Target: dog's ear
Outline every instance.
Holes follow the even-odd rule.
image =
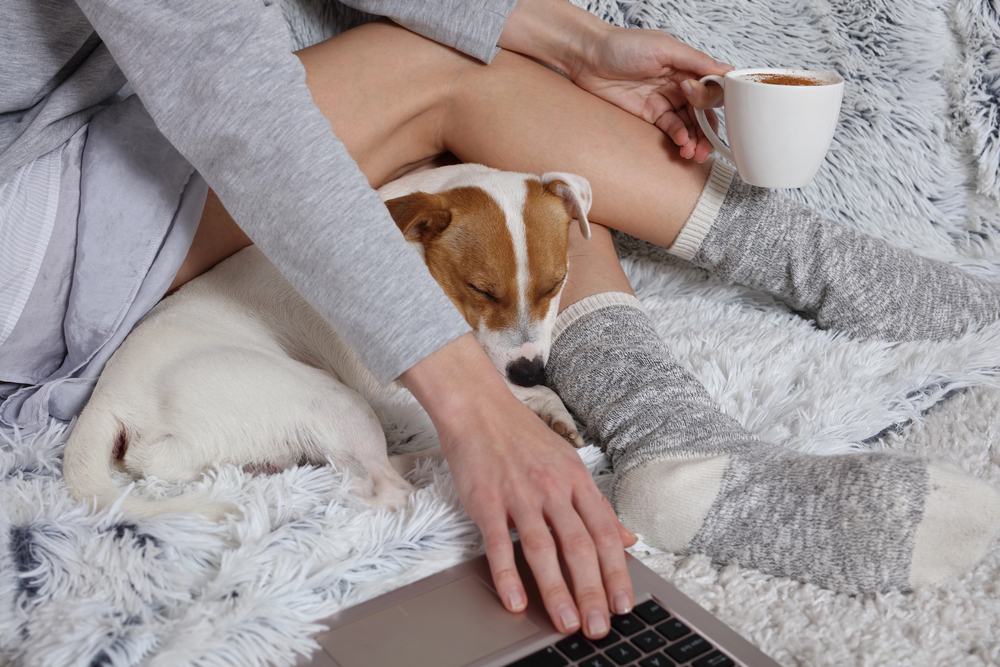
[[[392,217],[408,241],[425,243],[438,235],[446,229],[451,222],[452,214],[440,196],[421,192],[416,192],[405,196],[389,200],[385,203]]]
[[[561,198],[570,216],[578,222],[582,234],[585,239],[589,239],[591,235],[587,216],[592,205],[592,191],[588,181],[584,178],[574,174],[558,172],[549,172],[541,175],[541,182],[548,190]]]

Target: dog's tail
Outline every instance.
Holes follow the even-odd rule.
[[[229,514],[239,512],[234,505],[216,500],[207,492],[190,492],[176,497],[161,499],[143,499],[130,494],[122,498],[127,491],[115,482],[116,473],[115,462],[123,460],[129,446],[130,432],[124,421],[98,401],[92,400],[77,421],[66,444],[63,462],[64,478],[72,495],[79,500],[95,504],[98,511],[121,501],[120,508],[125,515],[138,518],[171,513],[197,513],[217,522]]]

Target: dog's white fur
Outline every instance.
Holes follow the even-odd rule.
[[[99,508],[115,502],[122,494],[113,474],[116,468],[130,477],[153,476],[174,482],[192,481],[216,463],[283,468],[305,461],[343,466],[362,481],[361,495],[376,505],[399,505],[410,487],[389,464],[380,422],[362,396],[379,388],[348,346],[297,293],[254,245],[241,251],[157,306],[115,353],[68,440],[64,457],[65,479],[76,496],[96,499]],[[195,493],[155,502],[129,496],[123,500],[122,511],[139,516],[169,512],[198,512],[217,519],[232,508]]]
[[[412,466],[413,456],[388,458],[381,424],[366,400],[384,391],[338,334],[311,308],[254,245],[231,257],[157,305],[123,343],[107,365],[65,448],[64,476],[75,497],[94,501],[99,509],[120,500],[123,512],[137,517],[170,512],[196,512],[216,519],[236,509],[201,492],[156,501],[123,494],[121,483],[144,475],[174,482],[192,481],[215,464],[233,464],[254,472],[281,469],[304,461],[345,467],[360,483],[354,491],[378,508],[402,505],[412,487],[400,474]],[[460,165],[408,175],[381,190],[384,201],[417,191],[440,192],[463,186],[480,187],[502,206],[518,259],[518,272],[527,271],[524,223],[517,201],[523,206],[526,175],[500,172],[475,165]],[[478,337],[502,373],[511,359],[528,355],[546,358],[558,299],[539,322],[524,316],[502,332],[474,326]],[[570,439],[577,438],[572,419],[556,395],[546,388],[510,385],[529,406]],[[555,188],[587,236],[590,186],[578,176],[548,173],[542,180]]]

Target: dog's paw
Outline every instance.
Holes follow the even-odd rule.
[[[546,415],[540,415],[553,431],[564,438],[575,448],[581,448],[585,445],[576,428],[573,420],[567,410],[565,419],[560,419],[555,415],[550,414]]]
[[[532,387],[522,387],[515,385],[510,385],[512,391],[525,405],[546,422],[553,431],[565,439],[576,448],[584,447],[584,443],[576,428],[574,420],[556,393],[550,389],[540,385]]]

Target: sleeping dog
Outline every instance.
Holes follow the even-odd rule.
[[[385,435],[367,400],[384,391],[341,338],[254,247],[250,245],[160,302],[127,338],[108,363],[66,445],[63,474],[74,496],[102,508],[122,498],[121,484],[145,475],[176,483],[192,481],[215,464],[233,464],[251,472],[273,472],[304,462],[342,466],[361,482],[354,491],[378,508],[403,505],[412,486],[400,475],[412,465],[412,456],[387,457]],[[478,165],[455,165],[409,174],[379,190],[394,220],[466,320],[515,395],[575,446],[581,444],[571,416],[556,395],[542,384],[552,328],[566,276],[569,227],[575,219],[587,238],[591,190],[586,180],[573,174],[549,173],[540,177],[494,170]],[[120,506],[127,515],[146,516],[169,512],[195,512],[217,519],[235,509],[203,493],[191,493],[158,501],[127,495]]]

